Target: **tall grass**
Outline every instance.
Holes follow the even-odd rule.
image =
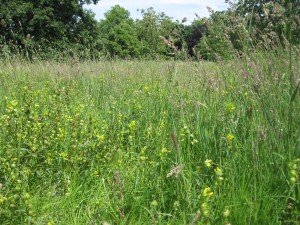
[[[269,52],[249,53],[246,71],[244,61],[239,59],[223,64],[188,62],[124,61],[104,62],[60,63],[48,61],[36,61],[32,63],[16,60],[1,62],[0,69],[0,162],[0,224],[207,224],[298,224],[300,210],[299,179],[300,170],[299,159],[299,131],[300,115],[299,92],[291,97],[288,69],[290,54]],[[296,63],[291,66],[296,87],[299,83],[300,68]],[[292,51],[291,56],[294,62],[299,61],[299,55]]]

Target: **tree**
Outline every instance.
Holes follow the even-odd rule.
[[[29,44],[42,48],[46,46],[56,47],[63,47],[70,44],[90,44],[94,42],[97,35],[97,24],[93,14],[89,11],[83,9],[83,5],[92,3],[96,4],[99,0],[68,0],[70,1],[57,0],[1,0],[0,17],[0,36],[3,42],[19,46],[23,49]]]
[[[133,20],[130,16],[129,11],[125,9],[118,5],[112,7],[109,11],[105,13],[105,19],[101,20],[99,25],[101,33],[101,38],[103,45],[103,50],[110,54],[111,58],[118,56],[124,58],[128,56],[133,57],[138,57],[140,51],[141,45],[138,39],[137,34],[136,28]]]
[[[207,19],[205,18],[200,18],[198,19],[193,21],[192,24],[185,27],[184,37],[187,44],[188,50],[188,52],[190,56],[194,55],[195,46],[198,44],[204,35],[207,29]]]
[[[145,55],[150,55],[150,57],[165,56],[172,50],[163,40],[166,40],[176,45],[181,45],[182,39],[181,41],[182,36],[180,27],[176,23],[172,21],[172,18],[168,16],[164,13],[156,13],[153,8],[148,8],[147,10],[141,9],[142,19],[136,21],[136,24],[138,33],[138,37],[141,42],[143,46],[143,51]]]

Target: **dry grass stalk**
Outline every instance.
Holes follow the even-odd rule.
[[[123,191],[121,190],[123,190],[123,186],[119,171],[117,169],[115,172],[115,179],[119,189],[119,199],[122,199],[123,195]]]
[[[119,190],[118,195],[119,200],[122,201],[123,197],[123,185],[120,174],[118,170],[116,170],[114,174],[115,176],[115,180]],[[125,218],[124,207],[125,206],[121,206],[119,209],[119,213],[121,218],[123,219]]]
[[[162,39],[167,46],[168,46],[177,52],[178,52],[178,50],[174,43],[173,42],[168,40],[164,37],[160,35],[160,37],[159,35],[160,39]]]
[[[174,177],[178,177],[178,176],[182,170],[184,166],[185,165],[179,165],[175,167],[167,174],[166,178],[167,177],[168,178],[174,175],[176,176]]]
[[[213,9],[211,8],[212,7],[206,6],[207,9],[211,16],[212,15],[215,13]]]
[[[190,225],[195,225],[200,218],[201,214],[202,213],[198,210],[194,217],[192,223],[191,221]]]
[[[205,108],[208,108],[205,104],[195,100],[192,100],[192,102],[198,106],[201,106]]]
[[[179,151],[179,147],[178,142],[176,136],[174,132],[172,132],[172,140],[176,150],[177,155]]]

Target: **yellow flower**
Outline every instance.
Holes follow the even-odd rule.
[[[208,158],[205,162],[206,167],[210,168],[212,165],[212,160],[208,160]]]
[[[7,198],[2,196],[0,196],[0,206],[6,199],[7,201]]]
[[[146,86],[144,86],[144,91],[147,93],[149,93],[149,88],[146,84]]]
[[[210,187],[206,187],[203,192],[203,196],[205,197],[209,197],[213,196],[213,192],[211,191]]]
[[[234,107],[233,103],[229,102],[226,106],[227,110],[227,112],[231,113],[232,112],[235,110],[235,105]]]
[[[223,213],[223,216],[226,218],[230,215],[230,211],[227,209],[225,209]]]
[[[155,207],[158,206],[158,202],[155,200],[154,199],[151,203],[151,206]]]
[[[180,205],[179,201],[175,201],[173,204],[175,210],[178,210],[180,206]]]
[[[159,154],[161,159],[164,160],[162,159],[166,159],[167,156],[171,151],[166,148],[163,148]]]
[[[218,167],[214,170],[216,175],[218,176],[222,176],[223,174],[222,170]]]
[[[68,160],[68,154],[64,152],[62,152],[61,154],[60,152],[60,157],[64,159],[64,160]]]
[[[105,135],[103,133],[102,135],[98,135],[96,136],[99,142],[102,143],[103,143],[105,139]]]
[[[226,138],[227,138],[227,140],[231,142],[232,141],[236,138],[235,137],[232,133],[229,133]]]
[[[24,199],[29,199],[30,198],[30,194],[29,193],[25,193],[23,196]]]
[[[229,93],[227,91],[223,90],[221,90],[221,95],[223,96],[225,96]]]
[[[140,157],[141,161],[146,161],[148,158],[149,157],[143,156]]]
[[[137,128],[137,122],[133,120],[134,121],[131,121],[129,125],[128,125],[130,130],[133,131],[135,131]]]

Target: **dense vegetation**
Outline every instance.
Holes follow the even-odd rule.
[[[0,224],[100,224],[105,221],[111,224],[277,224],[298,224],[300,212],[299,177],[300,173],[299,134],[300,114],[299,93],[290,87],[299,81],[290,81],[288,66],[290,61],[289,54],[263,53],[249,56],[247,71],[243,61],[238,60],[224,65],[191,62],[125,61],[72,63],[12,61],[0,65],[0,184]],[[299,65],[292,64],[292,73],[300,74]],[[299,60],[299,56],[292,52],[292,62]]]
[[[98,35],[97,24],[92,13],[84,10],[82,5],[91,3],[93,1],[87,0],[78,0],[67,1],[53,0],[49,1],[39,0],[40,1],[33,0],[29,1],[17,0],[1,0],[0,17],[0,44],[4,45],[10,49],[2,49],[2,53],[9,50],[15,53],[21,51],[23,53],[32,55],[40,53],[44,58],[48,55],[41,52],[43,52],[58,51],[56,52],[67,51],[80,52],[89,48],[92,52],[90,55],[95,54],[92,50],[97,46],[96,40]],[[93,3],[99,2],[94,0]]]
[[[300,42],[300,4],[298,0],[289,1],[285,0],[279,1],[264,1],[258,4],[254,0],[244,1],[239,1],[231,6],[227,11],[215,12],[208,8],[211,14],[210,18],[198,18],[190,25],[184,25],[185,20],[175,22],[164,13],[156,13],[153,8],[140,10],[143,19],[133,20],[130,16],[129,11],[117,5],[111,8],[105,15],[105,19],[97,22],[91,12],[83,9],[84,4],[96,3],[99,1],[59,1],[55,0],[49,1],[21,1],[17,0],[11,1],[3,0],[1,4],[0,13],[0,42],[2,55],[8,52],[16,53],[20,52],[28,57],[37,57],[44,58],[69,56],[86,59],[113,58],[130,58],[165,59],[169,58],[182,59],[193,57],[197,59],[215,60],[222,59],[230,59],[235,56],[244,54],[256,48],[266,46],[286,46],[288,42],[297,46]]]
[[[299,1],[262,1],[258,4],[251,0],[238,1],[226,12],[211,12],[210,18],[199,18],[190,25],[173,21],[163,13],[157,13],[152,8],[141,10],[142,18],[134,21],[126,9],[116,6],[105,14],[105,19],[97,23],[90,12],[83,10],[83,5],[92,1],[14,1],[1,1],[0,16],[0,180],[0,224],[105,224],[258,224],[300,224],[300,94]]]

